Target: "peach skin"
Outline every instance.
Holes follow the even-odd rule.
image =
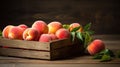
[[[5,38],[8,38],[9,30],[13,27],[15,27],[13,25],[9,25],[5,27],[2,32],[2,36]]]
[[[28,26],[24,24],[21,24],[17,26],[21,28],[24,30],[28,28]]]
[[[8,38],[13,39],[18,39],[22,40],[23,38],[22,37],[23,31],[24,33],[23,29],[19,28],[21,27],[15,26],[11,28],[10,29],[8,34]]]
[[[46,23],[44,21],[38,20],[39,21],[35,21],[32,26],[32,28],[34,28],[38,30],[39,34],[48,33],[48,27]]]
[[[104,48],[105,50],[105,46],[102,40],[98,39],[95,40],[89,44],[87,48],[88,52],[92,55],[94,55],[99,52],[103,50]]]
[[[49,28],[48,33],[51,34],[55,34],[58,29],[62,28],[62,24],[59,22],[55,21],[48,24],[48,30]]]
[[[48,42],[52,41],[52,37],[48,34],[42,34],[39,39],[39,42]]]
[[[23,33],[23,39],[25,40],[34,41],[38,40],[39,36],[39,34],[37,30],[33,28],[27,28]]]
[[[55,36],[56,34],[57,38],[61,39],[65,38],[69,38],[70,36],[70,32],[66,29],[62,28],[58,30],[57,29]]]

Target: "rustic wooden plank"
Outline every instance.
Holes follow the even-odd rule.
[[[51,60],[63,58],[74,57],[77,55],[79,55],[83,53],[84,49],[83,50],[83,45],[75,44],[73,45],[68,46],[53,50],[50,50],[49,53],[51,55],[44,54],[49,51],[40,51],[36,50],[38,51],[34,50],[23,49],[9,48],[2,48],[1,46],[0,50],[0,54],[2,55],[9,56],[24,57],[30,58],[45,59]],[[43,56],[50,57],[48,58],[44,58]],[[31,52],[34,52],[34,54],[31,54]],[[37,53],[38,52],[40,53]]]
[[[73,46],[73,43],[69,40],[71,39],[65,39],[57,40],[49,42],[42,42],[30,41],[18,40],[14,40],[3,38],[1,36],[0,40],[0,44],[1,48],[0,47],[1,52],[0,53],[1,55],[12,56],[24,57],[33,58],[37,58],[41,59],[41,57],[42,56],[47,54],[44,54],[45,51],[49,51],[50,56],[48,56],[49,58],[47,59],[51,60],[53,59],[60,58],[70,56],[72,56],[69,54],[74,52],[73,51],[75,52],[75,53],[79,51],[75,50],[73,50],[72,52],[68,52],[72,50],[72,49],[76,49],[76,45],[78,47],[75,43]],[[41,53],[42,54],[39,53],[38,56],[35,56],[31,55],[31,52],[35,52],[35,53],[39,52],[39,50],[42,50],[40,51]],[[9,48],[4,48],[1,46],[6,46]],[[2,51],[6,51],[7,52],[2,52]],[[42,58],[42,59],[46,59],[47,58]],[[23,52],[26,51],[28,52]],[[63,54],[64,52],[64,56]]]
[[[52,50],[63,47],[68,46],[74,44],[69,40],[71,39],[64,39],[56,40],[49,42],[44,42],[32,41],[18,40],[13,40],[5,38],[0,37],[0,46],[6,46],[18,48],[32,49],[41,50],[48,50],[48,51]]]
[[[12,40],[5,38],[0,37],[0,46],[5,46],[19,48],[31,49],[44,50],[50,50],[50,45],[49,44],[51,43],[47,42],[42,42],[32,41],[18,40]]]
[[[4,48],[0,48],[0,55],[8,56],[21,57],[28,58],[32,58],[45,59],[50,59],[50,52],[44,51],[36,51],[30,50],[18,49]]]
[[[73,45],[73,44],[70,39],[62,39],[60,40],[56,40],[51,42],[50,45],[51,50],[52,50],[64,47],[68,46]]]
[[[54,59],[62,59],[60,58],[64,59],[62,58],[66,59],[64,58],[68,59],[69,58],[78,56],[83,55],[84,51],[83,45],[75,44],[74,45],[66,46],[67,47],[62,47],[62,48],[51,51],[51,58]]]

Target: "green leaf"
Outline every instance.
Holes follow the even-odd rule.
[[[101,50],[100,54],[111,55],[109,56],[114,57],[115,56],[113,52],[109,49],[106,49],[102,51]]]
[[[95,33],[93,32],[95,31],[89,30],[87,31],[85,32],[87,32],[91,35]]]
[[[90,29],[91,25],[91,23],[88,23],[88,24],[84,26],[84,31],[88,31]]]
[[[71,25],[67,24],[63,24],[63,28],[68,29],[69,29],[69,26]]]
[[[93,56],[93,59],[101,59],[103,55],[97,54]]]
[[[2,36],[2,31],[0,29],[0,36]]]
[[[76,37],[82,41],[83,41],[82,33],[81,32],[77,32]]]
[[[114,55],[113,52],[109,49],[106,49],[102,50],[102,51],[98,53],[93,56],[93,59],[100,59],[101,62],[109,61],[113,59],[111,58],[115,56]]]
[[[84,34],[84,38],[85,36],[84,41],[84,47],[86,48],[88,45],[92,40],[92,38],[90,34],[88,34],[90,33],[86,31]]]
[[[80,29],[81,26],[80,26],[73,28],[71,32],[75,32]]]
[[[116,53],[116,57],[119,58],[120,58],[120,51],[119,49]]]
[[[72,42],[74,42],[76,33],[74,32],[70,32],[72,37]]]
[[[103,62],[110,61],[111,60],[111,56],[109,55],[105,55],[107,54],[103,55],[100,61]]]

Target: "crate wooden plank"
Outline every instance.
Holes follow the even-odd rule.
[[[52,41],[50,44],[50,46],[51,50],[52,50],[64,47],[68,46],[73,45],[73,44],[70,39],[62,39],[60,40]]]
[[[15,47],[20,48],[32,49],[41,50],[48,50],[48,51],[52,50],[63,47],[67,46],[72,45],[72,41],[71,43],[70,39],[54,40],[56,41],[46,42],[31,41],[19,40],[13,40],[1,37],[0,38],[0,46],[4,46],[13,47],[17,48]]]
[[[70,45],[72,46],[68,46],[53,50],[49,51],[45,51],[35,50],[21,49],[13,48],[4,48],[0,47],[0,55],[10,56],[21,57],[33,58],[40,59],[46,59],[51,60],[63,58],[74,57],[72,56],[78,55],[84,52],[83,51],[81,48],[82,48],[82,44],[81,46],[77,45]]]
[[[47,42],[43,42],[31,41],[17,40],[13,40],[5,38],[0,37],[0,46],[5,46],[18,48],[22,48],[31,49],[44,50],[50,50],[50,46],[48,45],[51,43]]]
[[[4,48],[0,48],[0,55],[8,56],[21,57],[27,58],[31,58],[44,59],[50,59],[50,52],[42,51],[36,51],[30,50],[18,49]]]
[[[84,51],[83,45],[75,44],[74,45],[66,46],[67,47],[62,47],[62,48],[51,51],[51,58],[54,59],[66,58],[73,57],[80,55],[83,55]]]
[[[42,59],[46,59],[50,60],[62,58],[66,57],[71,56],[78,53],[79,54],[81,49],[83,48],[83,45],[79,46],[78,45],[77,43],[72,43],[70,39],[55,40],[50,42],[43,42],[31,41],[17,40],[13,40],[5,38],[0,37],[0,53],[1,55],[10,56],[22,57],[33,58]],[[7,46],[9,48],[3,48],[3,46]]]

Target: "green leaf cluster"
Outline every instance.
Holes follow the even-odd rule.
[[[73,43],[76,38],[84,44],[84,48],[86,48],[88,44],[92,41],[92,36],[90,36],[94,33],[91,29],[90,31],[91,25],[91,23],[86,24],[83,28],[83,26],[80,26],[73,28],[74,29],[70,32],[71,34],[72,42],[73,40]],[[69,26],[71,25],[65,24],[63,26],[64,28],[69,29]],[[78,32],[78,30],[82,27],[83,29],[83,31],[82,32]]]
[[[108,49],[104,49],[104,50],[98,53],[93,56],[93,59],[100,59],[101,62],[111,61],[114,56],[115,56],[113,52],[112,51]]]
[[[71,25],[67,24],[63,24],[63,28],[68,29],[69,29],[69,26]]]
[[[120,58],[120,50],[116,51],[116,54],[115,54],[117,58]]]

